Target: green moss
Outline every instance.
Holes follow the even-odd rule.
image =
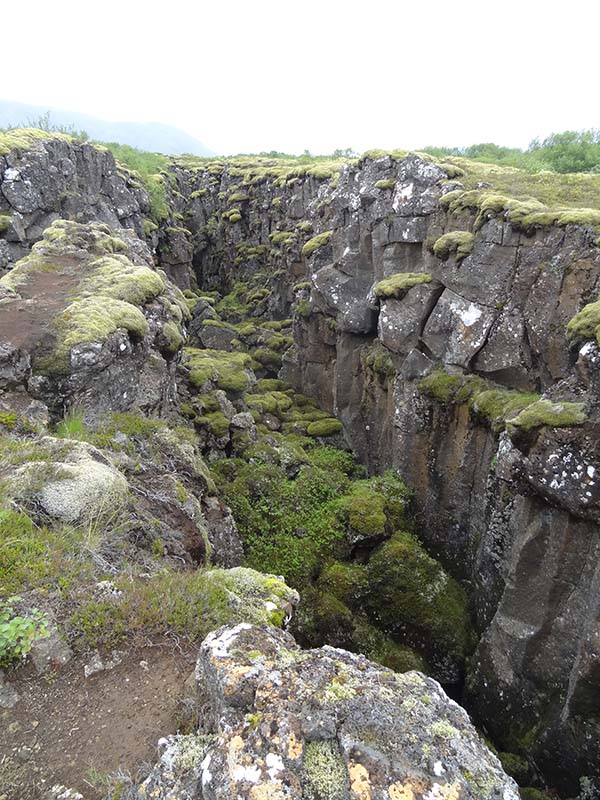
[[[506,773],[515,779],[520,786],[526,785],[529,781],[531,777],[531,770],[527,759],[514,753],[500,752],[498,756]]]
[[[228,435],[229,431],[230,423],[227,417],[219,410],[195,417],[195,424],[200,427],[207,427],[216,438],[220,438]]]
[[[234,208],[228,211],[222,213],[222,217],[229,222],[233,224],[239,222],[242,218],[241,212],[238,208]]]
[[[255,394],[261,394],[269,392],[284,392],[292,387],[284,381],[272,378],[264,378],[257,381],[257,382],[251,391]]]
[[[247,369],[251,362],[250,357],[244,353],[230,353],[213,350],[201,350],[193,348],[184,348],[184,362],[190,369],[190,381],[195,388],[202,390],[208,382],[212,382],[219,388],[227,392],[239,393],[244,391],[250,386],[250,376]]]
[[[431,373],[420,381],[418,385],[419,390],[423,393],[442,403],[448,403],[452,401],[455,393],[461,385],[461,377],[450,375],[440,370]]]
[[[544,176],[526,176],[531,182],[532,193],[539,196],[527,196],[518,186],[523,175],[515,171],[512,176],[518,180],[512,185],[507,181],[506,186],[512,193],[477,189],[451,191],[440,199],[440,204],[452,214],[476,213],[475,228],[479,227],[491,215],[502,214],[515,228],[527,231],[536,227],[565,226],[573,224],[596,229],[600,226],[600,210],[593,208],[560,206],[560,202],[570,201],[575,205],[579,205],[577,192],[569,192],[570,188],[576,189],[578,182],[584,189],[585,179],[581,176],[560,176],[551,174]],[[594,196],[583,193],[581,199],[590,199]],[[598,187],[596,186],[594,200],[598,198]],[[572,183],[572,187],[560,185]],[[545,179],[547,186],[540,185]],[[552,193],[552,182],[556,191]],[[502,188],[499,181],[498,190]]]
[[[312,307],[310,301],[305,299],[301,299],[295,304],[294,309],[295,314],[304,319],[308,319],[312,313]]]
[[[308,233],[312,232],[313,228],[313,223],[307,220],[303,220],[297,224],[297,228],[300,232],[304,233]]]
[[[544,791],[536,788],[529,787],[520,788],[520,791],[521,800],[553,800],[553,796]]]
[[[340,421],[333,418],[328,418],[326,419],[318,420],[310,423],[307,427],[306,431],[309,436],[316,437],[327,437],[335,435],[341,432],[344,429]]]
[[[374,553],[367,565],[368,584],[363,596],[363,607],[372,620],[385,632],[442,659],[449,655],[455,659],[461,660],[467,654],[470,644],[470,624],[466,594],[456,581],[446,574],[439,563],[429,556],[414,537],[406,532],[398,532]]]
[[[262,416],[267,413],[276,415],[282,417],[283,412],[287,411],[292,407],[293,403],[292,399],[285,393],[278,391],[272,391],[259,394],[251,394],[247,395],[246,400],[248,407],[252,410],[258,410]]]
[[[348,516],[348,523],[353,533],[360,538],[365,538],[383,535],[386,527],[385,500],[384,496],[369,490],[365,489],[349,496],[344,502],[345,510]]]
[[[577,314],[571,319],[567,326],[567,333],[570,339],[576,342],[595,339],[600,345],[600,299],[595,302],[588,304]]]
[[[463,259],[472,253],[474,237],[472,233],[465,231],[453,231],[439,237],[435,242],[433,246],[434,255],[438,258],[445,260],[451,255],[455,255],[457,262]]]
[[[292,231],[277,231],[270,234],[269,237],[270,241],[275,245],[290,246],[296,242],[296,233]]]
[[[328,230],[317,235],[306,242],[302,248],[302,257],[308,258],[313,255],[315,251],[329,244],[333,230]]]
[[[190,195],[190,199],[193,200],[203,198],[208,193],[208,189],[207,188],[203,188],[198,190],[193,191]]]
[[[433,372],[419,382],[418,387],[421,392],[444,404],[467,404],[474,415],[490,425],[496,431],[502,430],[511,416],[539,400],[539,394],[514,391],[496,386],[474,375],[454,376],[439,370]]]
[[[235,191],[226,199],[229,204],[241,202],[245,202],[249,200],[249,196],[243,192]]]
[[[500,389],[488,389],[483,391],[474,391],[468,400],[471,409],[478,415],[491,423],[494,428],[499,429],[503,428],[506,421],[511,414],[524,408],[538,400],[539,395],[532,393],[524,393]],[[465,391],[464,383],[462,388],[458,391],[455,399],[460,403],[459,397],[460,393]]]
[[[80,297],[95,297],[100,295],[140,306],[155,298],[165,290],[165,283],[159,274],[147,267],[135,265],[124,255],[114,255],[101,257],[90,262],[88,266],[89,273],[83,279],[79,285],[78,292]]]
[[[397,298],[401,297],[405,292],[414,286],[432,282],[432,275],[425,273],[398,273],[381,281],[376,285],[375,290],[377,297],[382,298],[388,298],[392,297]]]
[[[149,218],[144,218],[142,223],[143,227],[144,235],[149,238],[154,233],[158,230],[158,225]]]
[[[507,427],[510,433],[530,430],[544,426],[555,427],[564,427],[579,426],[586,422],[585,403],[561,402],[556,402],[546,399],[541,399],[529,405],[515,417],[509,421]]]
[[[354,619],[353,642],[358,652],[363,653],[370,659],[400,673],[416,670],[426,674],[430,672],[430,668],[423,656],[416,649],[398,643],[374,626],[368,623],[361,615],[354,612]]]
[[[461,735],[458,729],[457,729],[445,720],[440,720],[433,723],[430,728],[431,734],[435,737],[445,739],[459,739]]]
[[[4,156],[14,150],[21,152],[32,149],[39,143],[45,140],[58,140],[68,142],[74,142],[73,137],[66,134],[53,132],[44,131],[36,128],[21,128],[4,131],[0,131],[0,156]]]
[[[0,214],[0,236],[4,234],[8,229],[10,225],[11,221],[10,215]]]
[[[303,797],[307,800],[344,800],[348,795],[348,789],[349,781],[345,763],[335,739],[307,742],[304,749],[303,772]]]
[[[385,180],[380,180],[375,183],[375,188],[382,190],[389,190],[394,188],[396,183],[396,179],[383,179]]]
[[[16,427],[18,419],[17,414],[13,411],[0,411],[0,425],[9,430],[12,430]]]
[[[279,353],[271,349],[264,347],[266,348],[258,348],[252,352],[252,356],[259,365],[270,368],[277,369],[281,366],[282,358]]]
[[[169,321],[163,324],[160,335],[161,341],[161,351],[168,355],[172,355],[178,351],[181,347],[183,345],[184,339],[180,329],[174,322]]]

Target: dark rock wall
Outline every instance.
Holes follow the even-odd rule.
[[[284,190],[281,208],[293,210],[300,199],[315,232],[333,229],[329,243],[303,259],[300,244],[278,258],[287,271],[275,289],[280,305],[303,298],[303,308],[296,303],[294,349],[287,354],[282,375],[340,417],[351,445],[373,473],[394,466],[413,489],[421,536],[430,550],[470,587],[474,617],[481,635],[466,693],[471,710],[507,749],[525,745],[552,781],[574,790],[577,775],[597,773],[600,758],[598,607],[598,496],[595,477],[600,468],[596,344],[573,350],[566,337],[566,324],[600,290],[600,256],[591,231],[578,226],[540,228],[524,233],[493,213],[475,223],[475,214],[446,213],[438,199],[456,186],[439,167],[412,156],[399,163],[386,157],[343,170],[336,187],[314,189],[305,185]],[[465,403],[442,403],[419,389],[421,378],[441,365],[450,374],[475,374],[504,388],[587,402],[588,420],[582,427],[563,429],[541,428],[530,443],[516,442]],[[254,243],[268,243],[265,218],[274,229],[292,230],[292,218],[270,214],[268,186],[252,187],[263,202],[249,201],[238,225]],[[463,259],[435,257],[431,246],[442,234],[457,230],[474,232],[472,253]],[[392,298],[377,300],[373,289],[378,281],[398,273],[427,273],[433,279]],[[212,286],[220,266],[209,243],[199,261]],[[219,241],[219,258],[234,261],[233,236],[228,222]],[[310,280],[310,289],[293,292],[294,281]],[[376,182],[393,179],[394,189],[378,189]]]

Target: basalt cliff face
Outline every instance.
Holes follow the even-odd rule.
[[[447,170],[413,155],[400,160],[384,156],[342,170],[335,188],[309,178],[281,191],[269,186],[256,188],[236,226],[227,225],[195,265],[198,281],[231,280],[240,238],[249,236],[252,246],[269,245],[279,230],[289,231],[287,252],[274,283],[275,307],[294,303],[294,346],[285,356],[281,375],[318,400],[341,420],[350,445],[373,473],[394,466],[414,491],[421,539],[468,588],[479,637],[466,687],[470,709],[507,748],[518,739],[526,740],[541,768],[555,781],[599,769],[598,699],[599,459],[598,391],[600,352],[591,327],[586,335],[570,322],[600,290],[600,259],[595,228],[576,224],[576,215],[541,214],[534,203],[513,206],[490,186],[468,192],[449,179]],[[300,249],[308,237],[297,236],[299,220],[309,220],[322,236]],[[214,260],[223,254],[230,271],[215,273]],[[276,200],[280,216],[264,213]],[[217,188],[229,190],[227,174]]]
[[[413,511],[421,543],[466,590],[477,641],[462,686],[462,665],[443,664],[438,652],[427,654],[436,677],[454,685],[475,719],[503,750],[523,753],[550,785],[574,794],[581,776],[600,777],[600,497],[599,486],[600,311],[594,304],[600,292],[599,213],[575,208],[562,195],[552,202],[547,177],[524,187],[521,173],[488,169],[483,180],[464,164],[438,163],[422,155],[373,153],[354,163],[290,168],[264,160],[203,161],[176,158],[160,180],[162,213],[144,183],[96,147],[57,137],[25,140],[0,157],[0,264],[6,273],[0,284],[0,374],[3,405],[31,419],[48,416],[55,421],[77,407],[91,424],[110,411],[168,415],[182,412],[201,430],[199,448],[210,462],[257,441],[256,422],[278,433],[293,424],[272,390],[268,407],[240,401],[238,393],[275,376],[317,401],[326,414],[315,413],[308,427],[338,417],[348,445],[373,476],[393,467],[413,492]],[[350,541],[352,564],[375,563],[370,552],[382,542],[378,531],[367,548],[364,531]],[[219,546],[218,528],[227,527],[226,549],[240,549],[227,512],[220,508],[209,538]],[[213,406],[194,407],[190,386],[211,389]],[[215,291],[232,298],[219,315],[209,300]],[[413,797],[417,794],[391,794],[383,784],[372,797]],[[193,344],[181,368],[181,346]],[[208,786],[205,796],[229,796]],[[314,433],[341,436],[334,427]]]

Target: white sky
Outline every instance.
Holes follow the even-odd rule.
[[[12,21],[4,13],[0,43],[3,67],[0,95],[6,99],[79,111],[108,119],[166,122],[189,131],[213,150],[224,154],[265,150],[326,153],[338,148],[417,147],[429,144],[461,145],[485,141],[525,147],[532,138],[560,130],[600,127],[598,37],[600,6],[596,0],[571,0],[567,4],[538,0],[455,0],[410,2],[375,0],[354,4],[349,0],[257,1],[147,0],[102,0],[98,3],[67,0],[30,0]]]

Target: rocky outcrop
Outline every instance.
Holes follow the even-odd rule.
[[[167,408],[174,398],[174,359],[183,341],[182,320],[190,314],[183,296],[153,264],[151,255],[146,245],[131,232],[117,232],[105,225],[55,221],[33,247],[30,254],[17,263],[0,281],[2,312],[0,323],[2,378],[0,389],[13,396],[13,404],[22,409],[30,399],[45,403],[57,417],[73,406],[83,406],[87,419],[133,408],[150,410]]]
[[[288,634],[272,629],[245,624],[221,629],[208,636],[202,646],[196,671],[199,692],[207,707],[202,734],[170,739],[159,763],[133,796],[137,798],[158,795],[172,799],[186,797],[216,800],[235,797],[252,799],[316,798],[358,798],[362,800],[456,798],[518,800],[516,784],[504,774],[497,758],[490,753],[474,730],[465,712],[446,697],[438,684],[414,671],[399,675],[340,649],[300,650]]]
[[[150,201],[147,189],[137,177],[116,164],[113,155],[105,148],[75,141],[68,136],[31,130],[4,134],[0,147],[0,213],[2,220],[0,246],[0,271],[9,268],[27,253],[33,244],[41,239],[44,231],[58,219],[70,219],[82,223],[94,221],[104,223],[115,228],[133,229],[141,239],[144,235],[144,220],[150,214]]]

